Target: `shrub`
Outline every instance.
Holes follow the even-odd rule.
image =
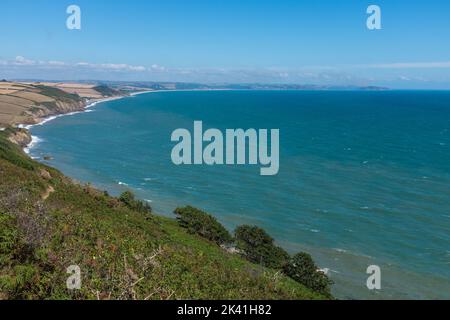
[[[7,265],[14,255],[15,251],[17,247],[18,239],[18,232],[15,226],[15,221],[11,216],[4,214],[0,212],[0,266]]]
[[[135,195],[131,192],[130,191],[126,191],[120,195],[119,200],[121,202],[130,209],[141,213],[149,213],[153,212],[151,207],[148,203],[135,199]]]
[[[0,274],[0,293],[4,293],[2,294],[9,299],[14,300],[26,300],[28,297],[30,292],[36,285],[35,279],[36,280],[37,269],[34,265],[27,264],[23,265],[16,265],[13,269],[11,274]]]
[[[197,234],[204,238],[205,238],[218,244],[219,245],[232,242],[232,238],[230,234],[214,217],[207,213],[193,207],[189,206],[182,208],[178,208],[173,212],[177,215],[177,219],[181,227],[186,228],[190,234]]]
[[[320,271],[309,254],[305,253],[298,253],[293,256],[285,266],[284,269],[284,273],[296,281],[302,284],[306,287],[323,294],[331,297],[330,291],[330,287],[332,283],[324,273]]]
[[[59,100],[66,102],[81,101],[81,99],[79,95],[66,92],[58,88],[41,85],[36,85],[34,86],[40,90],[40,94]]]
[[[282,268],[289,258],[288,252],[274,244],[274,239],[267,234],[266,231],[256,226],[243,225],[238,227],[235,231],[235,236],[237,244],[237,248],[242,251],[246,259],[254,263],[259,263],[271,268],[277,269]]]
[[[104,96],[109,97],[114,96],[120,94],[120,92],[106,85],[99,85],[93,88],[93,89],[98,92]]]
[[[18,145],[14,144],[11,142],[6,140],[7,137],[18,132],[18,129],[7,128],[6,130],[0,133],[0,159],[3,159],[15,165],[28,170],[32,171],[37,167],[35,162],[30,159],[21,149]]]

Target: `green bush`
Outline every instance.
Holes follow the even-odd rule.
[[[148,203],[135,199],[135,195],[131,192],[130,191],[126,191],[120,195],[119,200],[120,201],[126,206],[130,209],[141,213],[149,213],[153,212],[151,207]]]
[[[0,267],[8,264],[13,257],[17,247],[18,237],[18,233],[16,227],[15,229],[15,224],[14,219],[10,216],[0,212]]]
[[[120,94],[120,92],[106,85],[100,85],[93,88],[93,89],[98,92],[104,96],[109,97],[114,96]]]
[[[58,88],[41,85],[35,85],[35,87],[39,89],[41,94],[42,94],[49,97],[66,102],[71,102],[75,101],[77,102],[82,100],[78,94],[74,94],[68,93]]]
[[[20,147],[6,140],[8,136],[17,132],[18,129],[8,127],[5,131],[0,131],[0,159],[3,159],[13,164],[25,169],[32,171],[37,167],[35,162],[30,159],[21,149]]]
[[[252,262],[262,264],[268,267],[278,269],[283,267],[289,258],[288,252],[274,244],[274,239],[267,234],[264,230],[256,226],[243,225],[238,227],[235,231],[235,235],[237,247],[244,255],[246,259]]]
[[[207,213],[193,207],[189,206],[182,208],[178,208],[173,212],[177,215],[177,219],[181,227],[186,228],[190,234],[197,234],[204,238],[205,238],[218,244],[219,245],[232,242],[232,238],[230,234],[214,217]]]
[[[24,163],[26,156],[20,149],[7,140],[6,132],[0,130],[0,299],[64,300],[69,299],[155,299],[242,299],[246,300],[301,299],[323,299],[323,296],[301,285],[290,278],[273,270],[262,269],[234,255],[228,254],[214,243],[189,234],[174,219],[141,213],[128,209],[127,205],[133,208],[135,199],[130,193],[124,194],[121,202],[118,198],[109,198],[93,187],[74,182],[57,171],[28,158]],[[83,281],[81,290],[67,291],[65,268],[74,264],[79,265],[82,270]],[[50,184],[54,190],[51,197],[44,201],[41,197]],[[35,242],[35,231],[39,231],[39,246],[29,246]],[[48,171],[52,179],[45,178],[41,169]],[[25,164],[29,162],[32,166],[28,168]]]
[[[284,269],[284,273],[296,281],[313,290],[327,296],[331,296],[330,291],[330,287],[332,283],[324,273],[320,271],[309,254],[305,253],[298,253],[293,256],[285,266]]]
[[[18,265],[13,268],[12,275],[0,275],[0,291],[8,297],[8,299],[15,300],[26,300],[30,292],[36,284],[37,267],[27,264],[25,265]]]

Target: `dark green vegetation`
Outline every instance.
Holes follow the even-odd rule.
[[[90,187],[76,184],[56,170],[29,159],[18,147],[6,140],[7,132],[0,132],[0,299],[322,299],[327,297],[311,290],[278,272],[249,262],[236,255],[226,252],[215,243],[189,233],[174,220],[134,210],[130,204]],[[78,265],[81,269],[82,281],[81,290],[71,291],[66,288],[67,268],[72,265]]]
[[[28,170],[33,170],[37,168],[37,164],[28,157],[24,156],[18,146],[6,140],[6,138],[12,134],[17,130],[10,127],[7,127],[4,131],[0,132],[0,159],[3,159],[16,166]],[[3,171],[1,176],[0,174],[0,179],[3,180]]]
[[[79,95],[75,94],[68,93],[60,89],[52,87],[41,85],[35,85],[34,87],[39,89],[40,90],[40,94],[50,97],[58,101],[67,102],[80,101],[82,100]]]
[[[143,203],[145,202],[135,199],[135,198],[134,194],[129,191],[126,191],[120,195],[119,200],[126,206],[131,210],[142,213],[146,213],[150,214],[152,212],[152,208],[151,207],[148,203]]]
[[[318,268],[315,264],[312,258],[309,254],[305,253],[299,253],[294,255],[284,267],[285,274],[307,287],[312,289],[325,295],[330,296],[330,287],[332,283],[327,276],[320,272],[317,272]]]
[[[120,95],[121,92],[119,90],[113,89],[110,87],[106,85],[100,85],[93,88],[93,89],[101,94],[105,97],[110,97],[118,95]]]
[[[198,209],[189,206],[182,208],[177,208],[174,212],[177,216],[180,226],[186,229],[189,233],[193,234],[197,234],[204,238],[205,238],[218,244],[219,245],[233,242],[232,241],[232,238],[229,232],[212,216]]]
[[[176,209],[174,213],[178,216],[178,220],[181,227],[186,228],[190,233],[199,235],[220,245],[235,243],[237,251],[246,259],[251,262],[269,268],[277,270],[282,270],[285,274],[304,286],[331,298],[330,289],[332,283],[325,274],[320,271],[309,254],[305,253],[298,253],[292,257],[283,249],[274,244],[274,239],[264,230],[256,226],[243,225],[236,228],[234,240],[225,228],[213,217],[207,213],[189,206],[188,207]]]
[[[264,230],[256,226],[249,226],[245,225],[243,226],[239,226],[235,231],[235,235],[237,247],[249,261],[262,264],[268,267],[279,269],[284,266],[289,258],[289,254],[283,249],[274,244],[274,239],[267,234]]]

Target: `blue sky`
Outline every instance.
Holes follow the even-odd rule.
[[[274,1],[234,0],[167,0],[163,1],[143,0],[70,0],[28,0],[22,1],[2,0],[0,10],[0,78],[32,78],[70,80],[87,79],[112,80],[140,80],[216,82],[257,82],[380,85],[402,88],[450,88],[450,1],[362,0]],[[366,26],[366,9],[371,4],[380,5],[382,12],[382,30],[369,31]],[[66,8],[73,3],[81,8],[82,30],[68,30],[66,26]]]

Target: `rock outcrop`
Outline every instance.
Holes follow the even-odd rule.
[[[13,143],[18,145],[22,148],[24,148],[30,144],[32,140],[31,134],[25,129],[15,129],[14,132],[9,135],[8,140]]]

